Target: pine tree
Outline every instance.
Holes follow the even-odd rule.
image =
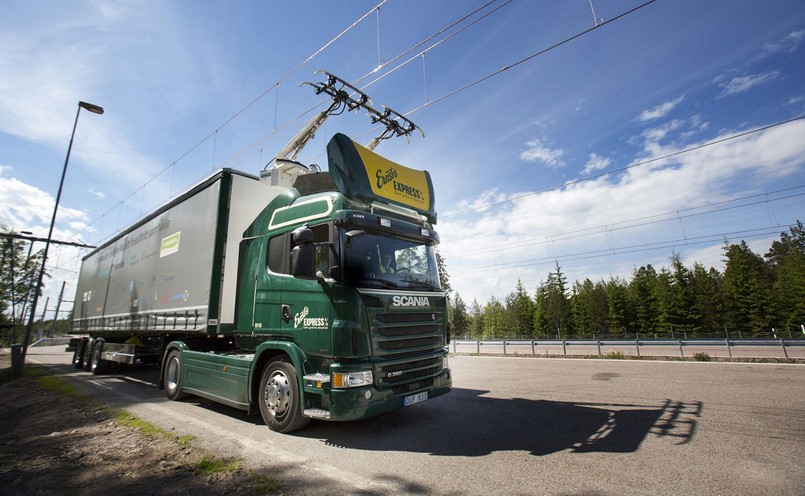
[[[536,302],[534,314],[534,325],[538,332],[542,332],[547,336],[568,337],[572,331],[570,327],[571,319],[570,303],[568,299],[566,287],[566,279],[557,262],[555,272],[549,272],[547,281],[538,288],[535,297]]]
[[[797,221],[796,225],[790,228],[789,232],[781,233],[779,241],[774,241],[765,257],[770,267],[773,277],[772,295],[774,303],[774,313],[776,325],[788,328],[805,324],[805,230],[801,221]]]
[[[532,337],[534,333],[533,320],[534,304],[521,281],[518,277],[517,285],[514,292],[509,294],[506,299],[506,316],[509,322],[509,326],[513,329],[514,337],[518,339],[528,339]]]
[[[723,278],[721,273],[712,267],[707,271],[701,263],[696,262],[691,273],[692,278],[693,302],[697,319],[693,324],[694,333],[706,335],[716,333],[721,333],[726,322],[724,317],[725,309],[723,289]]]
[[[455,296],[448,299],[451,312],[450,313],[450,325],[451,333],[454,338],[468,338],[469,326],[469,319],[466,305],[459,294],[456,292]]]
[[[628,287],[625,281],[619,278],[611,277],[606,286],[607,299],[609,312],[608,319],[611,332],[616,333],[626,333],[633,330],[632,325],[633,320],[631,316],[633,312],[628,297]]]
[[[670,278],[670,302],[669,306],[666,310],[666,319],[677,331],[686,332],[692,332],[695,326],[694,323],[698,321],[697,309],[694,305],[693,282],[690,270],[686,268],[680,255],[675,253],[671,257],[672,266],[672,270]]]
[[[469,311],[469,327],[470,337],[473,339],[482,339],[483,335],[483,310],[476,297],[474,298]]]
[[[504,316],[505,310],[502,304],[493,295],[484,307],[483,314],[483,324],[482,339],[505,339],[510,338],[508,330],[505,326],[505,320]]]
[[[577,333],[601,336],[609,333],[609,310],[607,296],[606,284],[602,281],[594,283],[588,278],[582,283],[575,282],[571,302],[571,307],[573,326]]]
[[[771,284],[764,260],[758,255],[751,251],[744,241],[737,245],[733,244],[725,247],[726,265],[723,279],[724,283],[725,293],[728,298],[727,308],[731,323],[730,327],[740,331],[749,331],[758,334],[770,331],[771,327]]]
[[[438,268],[440,280],[441,288],[449,294],[452,290],[450,284],[448,270],[447,272],[446,263],[438,250],[439,249],[435,250],[436,260]]]
[[[660,320],[660,308],[657,288],[659,284],[658,274],[652,265],[650,264],[634,270],[632,280],[629,284],[629,296],[632,304],[635,309],[635,319],[634,327],[644,334],[653,333],[657,333],[659,329]]]

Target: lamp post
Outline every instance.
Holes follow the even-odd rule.
[[[44,250],[42,262],[36,286],[34,290],[30,314],[23,343],[22,357],[24,361],[30,341],[33,326],[35,318],[35,313],[42,284],[50,245],[63,186],[80,112],[82,108],[88,111],[99,115],[104,113],[104,108],[90,103],[79,101],[78,107],[63,169],[47,238]]]

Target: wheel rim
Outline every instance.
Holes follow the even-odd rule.
[[[168,363],[166,374],[166,387],[171,391],[175,391],[178,386],[179,376],[179,367],[178,358],[172,357]]]
[[[287,411],[290,403],[290,383],[287,376],[282,371],[276,371],[271,374],[266,384],[265,391],[265,404],[272,416],[279,419]]]

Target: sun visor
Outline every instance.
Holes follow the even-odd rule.
[[[368,202],[378,201],[398,205],[412,209],[427,217],[432,224],[436,224],[435,200],[430,174],[426,171],[420,171],[403,166],[389,160],[358,144],[345,135],[340,133],[333,136],[327,146],[329,170],[340,192],[346,196]]]

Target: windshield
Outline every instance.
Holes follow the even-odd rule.
[[[440,281],[432,242],[415,242],[372,234],[362,231],[350,231],[345,237],[344,247],[345,279],[361,286],[384,288],[401,288],[417,290],[440,290]]]

